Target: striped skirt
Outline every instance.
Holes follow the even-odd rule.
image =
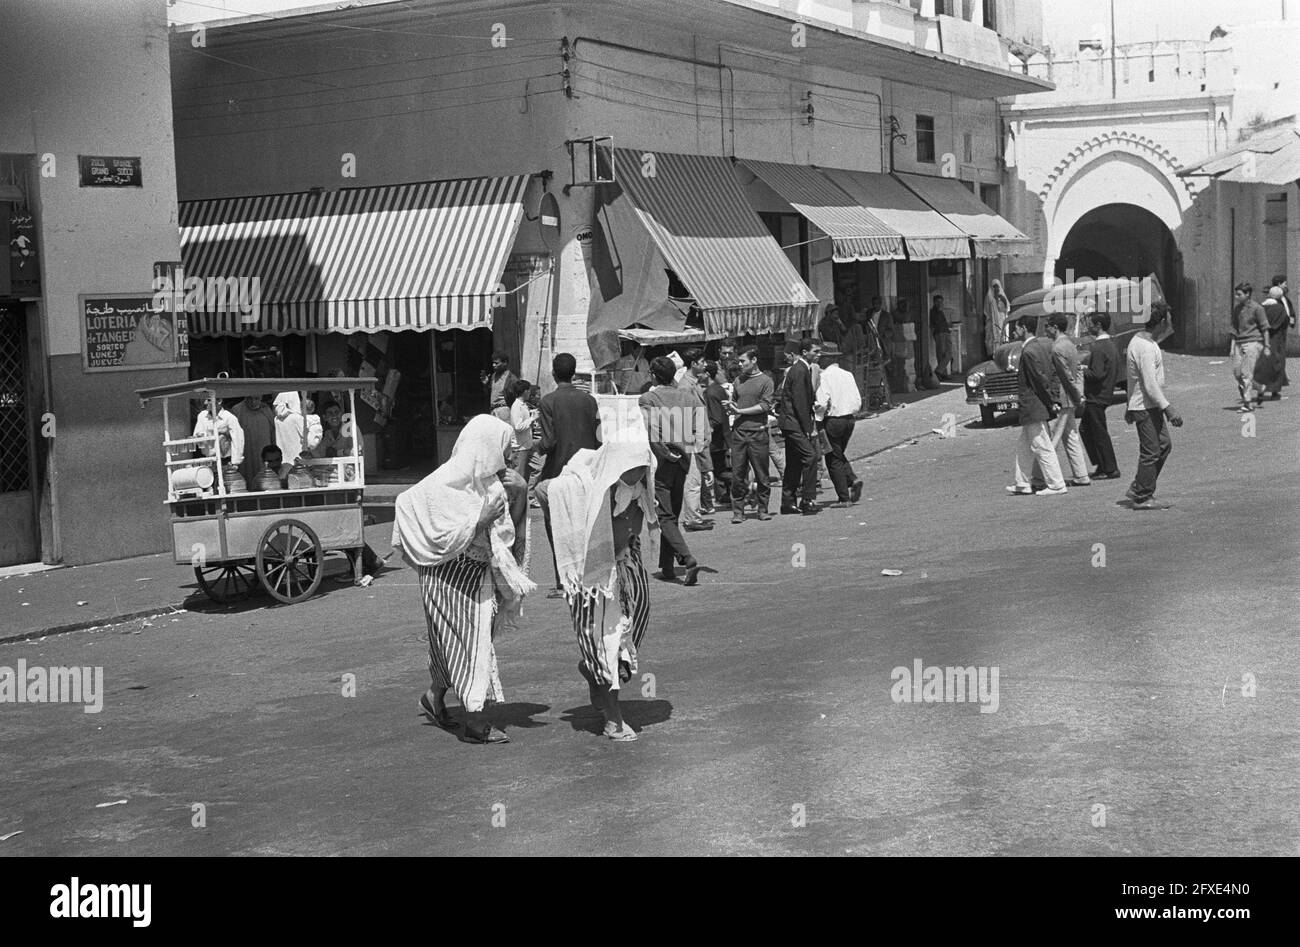
[[[641,558],[640,538],[635,536],[630,539],[628,551],[616,561],[619,616],[616,620],[608,612],[613,601],[595,591],[572,597],[570,607],[583,665],[594,682],[617,690],[620,684],[618,669],[620,658],[629,665],[630,673],[636,675],[638,651],[648,627],[650,607],[648,577]]]
[[[431,567],[417,567],[428,628],[430,677],[434,688],[451,690],[467,712],[481,711],[486,703],[504,701],[492,640],[492,630],[497,606],[488,563],[463,556]]]

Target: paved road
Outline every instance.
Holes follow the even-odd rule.
[[[1267,406],[1252,437],[1243,437],[1226,366],[1204,358],[1166,356],[1172,392],[1187,418],[1159,491],[1171,510],[1138,513],[1118,506],[1126,479],[1047,498],[1006,496],[1015,428],[970,428],[876,456],[861,466],[868,490],[857,508],[718,529],[691,537],[709,571],[695,590],[656,583],[641,688],[627,691],[627,716],[643,738],[625,746],[603,740],[576,669],[577,651],[562,603],[541,599],[529,608],[530,628],[499,644],[508,703],[497,711],[514,742],[492,747],[464,745],[416,717],[415,700],[426,684],[421,616],[412,572],[392,570],[367,591],[339,585],[302,606],[203,612],[0,647],[0,665],[103,665],[106,697],[99,715],[66,705],[0,705],[0,838],[0,854],[690,854],[1297,854],[1300,823],[1300,638],[1296,633],[1297,505],[1280,500],[1296,481],[1300,399]],[[893,670],[925,665],[998,668],[997,712],[981,713],[977,702],[896,703]],[[1112,411],[1123,471],[1133,472],[1137,440]],[[342,697],[343,674],[356,675],[356,697]],[[206,806],[206,827],[192,827],[194,802]]]

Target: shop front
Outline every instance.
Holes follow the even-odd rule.
[[[185,278],[251,281],[257,303],[237,311],[200,312],[190,315],[193,377],[227,372],[233,377],[320,377],[319,402],[330,398],[329,377],[370,375],[379,379],[376,389],[359,394],[358,418],[371,482],[418,480],[446,460],[467,419],[490,408],[483,378],[495,350],[506,350],[517,372],[525,329],[520,302],[539,261],[511,257],[532,175],[516,175],[182,203],[180,210]]]

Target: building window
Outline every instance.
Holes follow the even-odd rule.
[[[933,163],[935,159],[935,140],[934,117],[917,114],[916,119],[916,134],[917,162]]]
[[[1000,213],[1000,185],[980,185],[980,190],[979,195],[982,202],[996,212]]]
[[[984,0],[983,5],[983,24],[986,28],[996,32],[998,28],[996,10],[996,0]]]
[[[969,131],[964,133],[963,140],[963,144],[964,162],[968,163],[972,163],[974,159],[973,154],[973,134]]]

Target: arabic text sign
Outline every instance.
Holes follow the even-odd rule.
[[[184,314],[154,308],[152,295],[101,294],[80,296],[81,302],[85,371],[104,371],[155,368],[185,367],[188,363],[188,345]]]
[[[79,155],[80,185],[84,187],[142,187],[142,165],[140,157],[123,157]]]

